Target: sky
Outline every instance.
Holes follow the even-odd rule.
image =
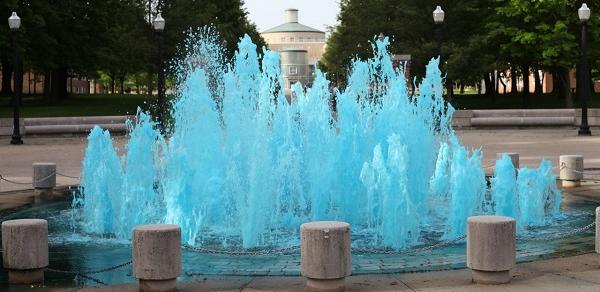
[[[295,8],[299,10],[299,22],[319,30],[328,32],[327,27],[335,24],[337,20],[337,15],[339,12],[339,4],[338,0],[245,0],[244,6],[249,13],[249,19],[257,25],[259,32],[266,30],[281,24],[284,22],[284,10],[288,8]]]

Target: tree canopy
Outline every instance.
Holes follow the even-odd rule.
[[[441,27],[441,55],[443,67],[448,79],[464,85],[475,85],[484,79],[488,93],[496,90],[495,81],[500,73],[510,72],[526,76],[538,70],[547,70],[565,79],[554,87],[566,87],[568,70],[576,65],[579,53],[580,25],[576,11],[584,1],[558,0],[435,0],[341,0],[341,9],[336,26],[331,28],[331,35],[327,43],[327,49],[321,61],[321,68],[334,78],[346,76],[351,59],[358,57],[363,58],[371,54],[370,40],[381,33],[392,38],[391,54],[410,54],[412,58],[411,72],[418,77],[423,76],[426,62],[437,54],[436,28],[433,19],[432,12],[438,4],[445,10],[445,19]],[[600,46],[595,45],[600,41],[600,28],[595,24],[600,23],[600,4],[588,3],[593,15],[589,22],[589,54],[594,72],[600,72]],[[562,88],[566,93],[568,89]]]
[[[0,3],[0,14],[8,18],[12,11],[16,11],[22,19],[22,28],[16,36],[21,54],[24,68],[45,75],[45,91],[49,101],[57,102],[67,96],[67,78],[71,76],[102,79],[109,78],[113,83],[113,91],[115,80],[123,81],[127,76],[139,80],[155,74],[157,63],[157,36],[148,20],[154,18],[160,10],[166,21],[166,27],[162,35],[165,61],[171,59],[176,53],[176,48],[186,37],[185,33],[188,29],[212,25],[227,45],[228,51],[226,55],[231,56],[240,37],[247,32],[260,47],[264,44],[254,24],[249,21],[242,0],[175,0],[169,1],[147,0],[112,0],[90,1],[54,0],[43,1],[23,0],[5,0]],[[10,77],[12,73],[13,53],[8,25],[0,25],[0,58],[2,62],[3,76],[8,76],[8,86],[2,86],[2,93],[7,94],[4,90],[10,90]]]

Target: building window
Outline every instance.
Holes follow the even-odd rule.
[[[309,36],[307,39],[307,42],[311,42],[312,40]]]
[[[304,42],[304,38],[303,37],[299,37],[299,42]]]
[[[296,75],[298,73],[298,69],[297,66],[290,66],[288,72],[291,75]]]
[[[282,37],[281,40],[281,42],[285,42],[285,37]]]
[[[290,42],[294,42],[295,41],[294,37],[290,37]]]

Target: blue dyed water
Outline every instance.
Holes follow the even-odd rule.
[[[373,41],[373,58],[353,61],[345,88],[332,88],[325,74],[316,70],[314,83],[305,88],[298,83],[292,87],[291,103],[284,95],[278,54],[264,49],[260,55],[248,36],[241,39],[235,57],[229,62],[219,53],[223,51],[213,33],[205,31],[184,47],[189,56],[178,64],[179,73],[177,97],[170,106],[173,123],[169,136],[163,137],[147,114],[140,112],[136,121],[130,123],[129,139],[123,156],[117,155],[109,133],[97,127],[91,131],[83,163],[82,194],[73,201],[73,227],[77,233],[128,240],[135,225],[151,223],[169,223],[181,225],[184,243],[200,246],[243,247],[283,247],[298,244],[299,224],[314,220],[341,220],[351,223],[355,246],[386,247],[398,249],[465,234],[466,217],[479,214],[495,213],[515,216],[520,227],[533,226],[550,223],[558,216],[560,197],[549,162],[542,162],[539,169],[521,169],[517,176],[504,157],[499,161],[491,189],[487,187],[480,150],[464,147],[450,126],[454,108],[443,99],[439,59],[432,59],[415,93],[410,94],[402,68],[393,68],[387,39]],[[335,109],[330,105],[333,98],[337,100]]]

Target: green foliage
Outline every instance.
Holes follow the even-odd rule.
[[[584,1],[562,0],[425,0],[342,0],[338,24],[330,29],[331,33],[320,67],[334,77],[342,77],[346,74],[351,60],[356,57],[364,58],[370,55],[369,41],[382,32],[392,38],[391,54],[412,54],[412,74],[422,76],[425,65],[436,53],[436,28],[432,18],[432,13],[436,5],[441,5],[447,14],[442,29],[441,53],[443,68],[449,79],[465,84],[477,84],[484,74],[497,70],[502,71],[524,65],[530,68],[554,70],[574,68],[579,56],[580,26],[576,11]],[[589,54],[594,72],[600,76],[600,25],[600,4],[588,0],[593,17],[589,22]]]
[[[52,93],[60,95],[56,101],[66,96],[67,75],[93,78],[104,77],[99,81],[106,86],[114,80],[135,80],[135,84],[147,83],[140,80],[142,76],[150,71],[156,73],[158,64],[157,49],[158,39],[148,19],[153,19],[160,10],[166,21],[166,27],[163,33],[164,57],[166,62],[174,56],[177,47],[185,36],[183,32],[190,29],[213,24],[226,43],[231,56],[240,36],[248,32],[260,46],[266,44],[260,37],[254,24],[248,21],[242,0],[174,0],[170,1],[144,0],[113,0],[91,1],[56,0],[2,0],[0,4],[0,18],[8,17],[12,11],[16,11],[22,19],[22,28],[18,35],[18,41],[25,69],[52,75],[51,82]],[[0,26],[0,59],[12,61],[12,47],[6,22]]]

